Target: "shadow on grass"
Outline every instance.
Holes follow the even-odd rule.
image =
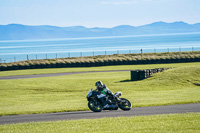
[[[133,81],[132,81],[129,79],[125,80],[118,81],[118,83],[121,82],[135,82]]]
[[[199,86],[200,86],[200,83],[193,83],[194,85]]]
[[[147,79],[149,79],[153,77],[153,75],[150,76],[150,77],[142,79],[139,79],[135,81],[133,81],[129,79],[123,80],[117,82],[115,83],[126,82],[132,82],[141,81]],[[198,83],[194,85],[200,85]]]

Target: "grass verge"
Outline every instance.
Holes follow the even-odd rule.
[[[86,119],[78,120],[64,121],[48,122],[26,123],[22,124],[0,125],[0,129],[1,133],[9,133],[13,132],[18,133],[23,133],[32,132],[37,133],[41,132],[56,133],[67,133],[65,132],[74,133],[86,133],[91,132],[95,133],[102,132],[111,132],[120,133],[124,132],[129,133],[136,132],[140,133],[140,132],[144,133],[149,132],[147,133],[157,132],[170,133],[168,132],[185,133],[199,133],[200,131],[200,113],[189,113],[185,114],[180,114],[158,115],[147,116],[127,117],[108,118],[94,119]]]
[[[164,71],[165,72],[155,74],[150,78],[141,81],[131,82],[130,79],[130,72],[123,72],[101,73],[93,73],[72,75],[55,77],[39,78],[28,79],[8,80],[0,80],[0,115],[24,114],[41,113],[56,112],[69,111],[88,110],[86,96],[89,89],[93,87],[96,81],[100,80],[108,86],[112,92],[120,91],[124,94],[121,96],[129,99],[132,103],[134,107],[148,106],[163,105],[177,104],[192,103],[196,103],[200,102],[200,65],[196,63],[192,65],[182,64],[183,66],[168,70]]]

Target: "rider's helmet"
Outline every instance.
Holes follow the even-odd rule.
[[[97,88],[98,89],[102,89],[103,87],[103,83],[101,81],[97,81],[95,84],[95,85]]]

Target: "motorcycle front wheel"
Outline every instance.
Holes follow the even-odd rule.
[[[127,111],[131,109],[132,107],[132,105],[130,101],[124,98],[119,98],[121,99],[119,103],[118,104],[119,108],[125,111]]]
[[[101,102],[90,100],[88,102],[88,106],[90,109],[91,110],[95,112],[101,112],[103,109],[102,105],[99,103]]]

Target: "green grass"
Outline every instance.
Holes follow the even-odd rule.
[[[87,93],[90,88],[95,87],[94,84],[96,81],[100,80],[108,86],[112,92],[120,91],[124,94],[121,96],[129,99],[132,103],[134,107],[148,106],[163,105],[177,104],[192,103],[196,103],[200,102],[200,63],[183,64],[176,67],[176,68],[167,70],[161,73],[154,74],[153,77],[140,81],[130,82],[130,72],[123,72],[101,73],[93,73],[72,75],[55,77],[39,78],[28,79],[8,80],[0,80],[0,115],[24,114],[41,113],[54,112],[82,110],[88,110],[86,97]]]
[[[159,64],[141,65],[125,65],[111,66],[93,67],[89,67],[71,68],[56,68],[42,69],[38,69],[20,70],[4,71],[0,71],[0,77],[5,76],[23,75],[30,75],[41,74],[54,73],[71,72],[89,71],[99,71],[116,70],[127,70],[144,69],[162,68],[167,67],[177,67],[185,65],[190,66],[191,64],[191,66],[195,65],[199,65],[200,63],[174,63],[170,64]]]
[[[101,132],[126,133],[153,133],[157,132],[168,133],[199,133],[200,131],[200,113],[187,113],[185,114],[180,114],[158,115],[147,116],[127,117],[108,118],[94,119],[88,119],[76,120],[66,121],[46,122],[26,123],[20,124],[0,125],[0,132],[3,133],[25,133],[29,132],[34,133],[39,133],[43,132],[50,133],[90,133],[88,132],[95,133]]]

